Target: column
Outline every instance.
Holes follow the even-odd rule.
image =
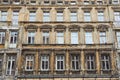
[[[70,65],[69,62],[70,64],[69,60],[70,62],[69,57],[69,53],[67,49],[66,54],[66,61],[65,59],[66,63],[66,74],[69,74],[70,66]]]
[[[53,50],[50,56],[50,64],[51,74],[54,74],[55,68],[55,62],[54,58],[55,60],[54,55],[55,57]]]
[[[115,53],[114,51],[111,51],[110,55],[111,57],[110,61],[111,59],[111,70],[113,70],[114,72],[116,65],[115,67],[116,62]]]
[[[84,44],[85,42],[85,38],[84,35],[85,37],[84,32],[83,28],[80,28],[80,44]]]
[[[16,72],[15,73],[16,75],[20,75],[21,71],[22,62],[21,57],[21,53],[22,55],[21,48],[17,54],[17,58],[16,63],[17,63],[16,68]]]
[[[70,42],[70,35],[68,27],[66,28],[65,37],[65,44],[69,44]]]
[[[38,72],[39,66],[38,68],[39,62],[39,57],[38,50],[36,50],[35,59],[35,74],[38,74]]]
[[[93,41],[96,45],[97,44],[99,43],[99,33],[97,31],[96,27],[94,28],[93,37],[94,38]]]
[[[85,60],[84,55],[84,51],[82,49],[81,54],[81,66],[82,74],[84,74],[85,68]]]
[[[6,74],[6,66],[7,62],[6,57],[6,52],[4,52],[3,63],[3,67],[2,71],[3,70],[2,72],[3,78]]]
[[[96,52],[96,69],[98,74],[100,74],[100,56],[98,50]]]
[[[50,35],[50,42],[51,44],[55,44],[56,43],[55,38],[56,37],[55,34],[54,29],[53,27]]]

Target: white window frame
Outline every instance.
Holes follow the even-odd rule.
[[[26,62],[25,60],[25,70],[28,71],[33,71],[34,67],[34,55],[29,55],[31,54],[25,56],[25,58]]]
[[[84,21],[91,21],[91,15],[90,11],[84,11]]]
[[[57,11],[57,21],[63,21],[63,11]]]
[[[16,44],[18,39],[17,40],[18,36],[18,32],[16,31],[11,31],[10,36],[10,44]]]
[[[56,35],[56,43],[59,44],[64,44],[64,32],[57,32]]]
[[[16,63],[16,56],[10,55],[7,57],[7,63],[6,74],[9,75],[14,75],[15,73],[15,71],[16,67],[15,69],[16,65],[15,67]],[[8,68],[8,66],[9,66],[9,67]]]
[[[78,32],[71,32],[71,44],[78,44],[79,40],[78,39]]]
[[[64,59],[65,61],[64,57],[65,59],[64,55],[56,55],[56,70],[59,71],[63,71],[65,68],[65,62]]]
[[[105,54],[101,54],[101,69],[104,70],[110,70],[110,56]],[[103,65],[104,62],[104,67]],[[103,60],[102,58],[103,56]],[[108,64],[108,68],[107,66]]]
[[[86,44],[93,44],[93,37],[92,32],[86,32],[85,35],[85,40]]]
[[[14,25],[18,25],[19,12],[20,11],[13,11],[12,24]]]
[[[0,32],[0,44],[4,44],[5,40],[5,32]]]
[[[36,21],[36,12],[34,11],[30,11],[29,16],[29,21]]]
[[[100,39],[100,43],[106,43],[107,42],[106,39],[106,32],[101,32],[99,33]]]
[[[7,11],[1,11],[1,21],[7,21],[7,13],[8,15]]]
[[[98,21],[104,21],[104,11],[98,11]]]
[[[28,35],[27,42],[29,44],[34,44],[35,42],[35,32],[33,31],[28,31]]]
[[[96,66],[95,65],[95,55],[93,54],[87,54],[86,57],[86,69],[89,70],[95,70]]]
[[[71,66],[72,70],[79,70],[80,68],[79,69],[80,65],[80,60],[79,62],[80,58],[79,60],[80,57],[77,55],[71,55]]]
[[[43,44],[49,44],[49,32],[43,32]]]
[[[77,12],[75,11],[71,11],[70,16],[70,21],[77,21]]]
[[[49,22],[50,20],[50,11],[43,11],[43,22]]]
[[[49,55],[41,55],[41,70],[44,71],[48,71],[49,69]]]
[[[118,47],[120,47],[120,32],[116,32],[117,42]]]
[[[120,2],[119,0],[112,0],[112,4],[119,4]]]

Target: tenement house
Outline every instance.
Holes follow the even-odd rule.
[[[119,80],[120,78],[120,20],[120,5],[119,0],[0,0],[0,80]]]

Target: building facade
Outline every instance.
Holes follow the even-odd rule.
[[[120,0],[0,0],[0,80],[119,80],[120,78]]]

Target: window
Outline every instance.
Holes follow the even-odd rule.
[[[0,77],[2,75],[2,71],[3,63],[3,57],[4,56],[0,55]]]
[[[31,5],[32,4],[35,4],[36,2],[36,0],[30,0]]]
[[[85,38],[86,44],[93,44],[92,33],[93,32],[86,32],[85,34]]]
[[[86,66],[87,70],[95,70],[95,56],[92,54],[87,54],[86,57]]]
[[[14,25],[18,25],[18,16],[19,12],[17,11],[13,11],[12,24]]]
[[[115,4],[119,4],[119,0],[112,0],[112,3]]]
[[[78,44],[78,32],[71,32],[71,44]]]
[[[34,56],[32,55],[26,55],[26,61],[25,66],[25,70],[30,71],[32,71],[34,68]]]
[[[29,16],[29,21],[36,21],[36,12],[34,11],[30,11]]]
[[[56,55],[56,70],[64,70],[64,64],[65,66],[64,61],[64,55]]]
[[[13,0],[13,4],[19,4],[20,2],[20,0]]]
[[[41,70],[49,70],[49,56],[47,55],[41,55]]]
[[[117,38],[117,42],[119,48],[120,46],[120,32],[117,32],[116,34]]]
[[[2,0],[4,4],[5,3],[8,3],[10,1],[8,0]]]
[[[7,21],[7,11],[1,11],[1,21]]]
[[[63,3],[63,1],[61,0],[57,0],[57,4],[59,5],[62,5]]]
[[[70,20],[73,21],[77,21],[77,13],[75,11],[71,11],[70,16]]]
[[[8,55],[7,60],[7,73],[6,71],[7,75],[14,75],[15,73],[15,71],[16,67],[15,69],[16,65],[15,67],[16,63],[16,56],[12,55]]]
[[[78,70],[79,68],[79,63],[80,65],[79,60],[79,56],[77,55],[71,55],[71,60],[72,70]]]
[[[56,39],[56,43],[59,44],[64,44],[64,33],[62,32],[57,32]]]
[[[57,21],[63,21],[63,11],[57,11]]]
[[[91,21],[90,11],[84,11],[84,21]]]
[[[114,14],[114,18],[115,24],[120,25],[120,11],[115,11]]]
[[[97,4],[100,5],[104,4],[103,3],[103,0],[97,0]]]
[[[104,70],[109,70],[110,68],[110,56],[105,54],[102,54],[101,57],[101,69]]]
[[[5,41],[5,32],[0,32],[0,44],[3,44]]]
[[[28,44],[34,44],[35,36],[35,32],[28,32]]]
[[[44,4],[46,5],[49,5],[50,3],[50,1],[48,0],[44,0]]]
[[[87,5],[91,3],[87,0],[84,0],[84,4]]]
[[[49,22],[50,20],[50,15],[49,11],[43,11],[43,21],[45,22]]]
[[[70,4],[72,5],[76,5],[76,1],[71,1]]]
[[[104,12],[102,11],[98,11],[98,21],[104,21]]]
[[[106,32],[101,32],[99,33],[100,37],[100,43],[106,43]]]
[[[49,44],[49,32],[43,32],[43,44]]]
[[[12,44],[16,44],[17,42],[17,38],[18,32],[11,32],[10,43]]]

